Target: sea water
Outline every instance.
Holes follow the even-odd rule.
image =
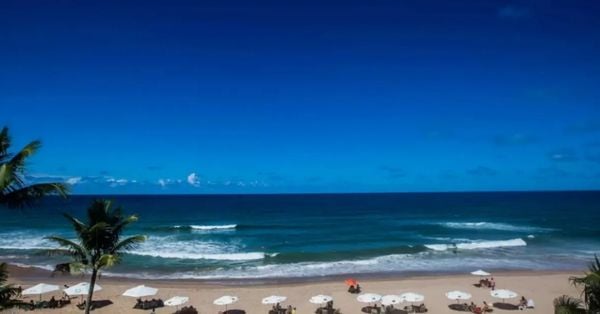
[[[127,230],[127,234],[141,234],[149,236],[146,242],[124,255],[120,264],[108,270],[103,274],[145,278],[191,278],[217,280],[304,278],[354,274],[395,274],[463,272],[481,268],[488,270],[578,270],[586,266],[600,250],[600,192],[496,192],[492,193],[422,193],[246,195],[183,195],[71,196],[68,200],[48,198],[36,206],[26,209],[0,209],[0,260],[23,266],[32,266],[51,269],[55,263],[67,262],[68,258],[47,254],[56,245],[43,238],[50,235],[74,238],[74,233],[61,213],[68,213],[85,220],[85,209],[95,198],[110,199],[115,206],[122,206],[126,213],[139,215],[139,220]]]

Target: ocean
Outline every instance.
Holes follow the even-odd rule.
[[[600,250],[600,192],[493,192],[489,193],[423,193],[345,194],[237,195],[180,195],[72,196],[67,200],[49,197],[35,207],[21,210],[0,208],[0,260],[19,265],[51,269],[54,264],[69,261],[65,257],[49,256],[48,250],[55,246],[43,238],[48,235],[75,236],[62,212],[84,218],[86,208],[94,198],[110,199],[129,214],[138,214],[140,219],[126,232],[148,235],[147,242],[125,255],[119,265],[104,271],[105,276],[115,275],[138,278],[228,280],[278,280],[350,275],[384,275],[460,273],[481,268],[489,271],[506,270],[579,270],[585,267]]]

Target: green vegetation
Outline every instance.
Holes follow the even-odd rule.
[[[54,182],[50,183],[27,184],[24,175],[26,167],[25,163],[28,158],[37,152],[41,145],[41,141],[32,141],[15,154],[8,153],[11,143],[8,127],[4,127],[0,132],[0,205],[11,207],[23,207],[28,205],[48,194],[58,194],[66,197],[68,191],[67,184]]]
[[[111,209],[111,201],[101,200],[95,200],[87,210],[87,221],[85,222],[66,214],[64,215],[71,223],[78,239],[75,241],[55,236],[48,237],[48,239],[60,245],[61,249],[54,252],[71,256],[73,260],[71,264],[71,269],[84,269],[91,270],[90,287],[87,297],[85,313],[89,314],[92,303],[93,289],[99,271],[118,263],[121,254],[145,241],[145,236],[139,235],[128,237],[122,240],[122,234],[126,227],[138,219],[135,215],[127,216],[123,215],[121,208]]]

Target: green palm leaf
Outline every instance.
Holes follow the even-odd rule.
[[[45,195],[54,194],[64,197],[68,194],[68,186],[60,182],[50,182],[30,185],[26,184],[24,177],[27,159],[34,154],[41,148],[41,141],[33,141],[28,144],[18,152],[12,155],[8,152],[11,144],[8,128],[4,127],[0,133],[0,205],[4,205],[10,207],[22,207],[31,205]]]

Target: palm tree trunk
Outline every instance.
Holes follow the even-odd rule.
[[[93,268],[90,282],[90,286],[88,291],[86,304],[85,309],[85,314],[89,314],[91,309],[91,305],[94,288],[98,271],[96,268]]]

